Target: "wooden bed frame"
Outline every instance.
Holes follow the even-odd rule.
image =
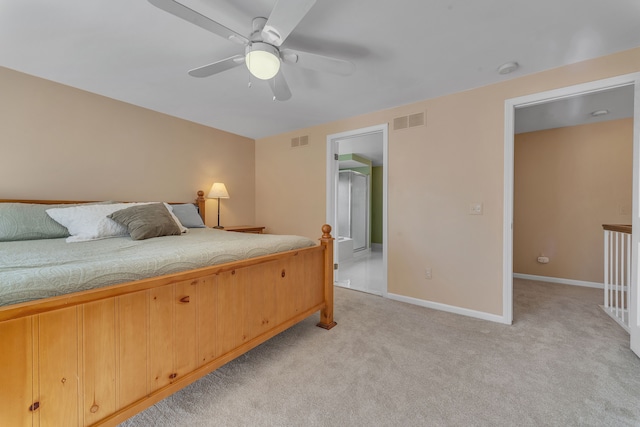
[[[333,242],[330,225],[323,225],[323,234],[317,246],[115,285],[41,300],[0,307],[0,364],[4,372],[0,390],[0,426],[114,426],[184,387],[318,311],[320,315],[319,327],[330,329],[337,324],[333,320]],[[52,204],[78,202],[63,201],[0,200],[0,202],[22,202]],[[204,220],[204,193],[199,190],[196,203]]]

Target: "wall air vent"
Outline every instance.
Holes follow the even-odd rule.
[[[425,123],[425,114],[426,113],[422,112],[420,113],[412,114],[408,116],[408,119],[409,127],[423,126]]]
[[[415,127],[422,126],[426,125],[425,112],[419,112],[421,113],[410,114],[410,115],[398,117],[393,120],[393,130],[398,130]]]
[[[299,147],[308,146],[309,144],[309,139],[308,134],[307,136],[303,136],[297,137],[291,139],[291,148],[295,148]]]
[[[408,127],[408,116],[401,116],[403,117],[398,117],[394,119],[393,124],[393,129],[396,130],[404,129]]]

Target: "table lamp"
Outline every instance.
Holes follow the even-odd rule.
[[[218,219],[217,226],[212,227],[218,229],[223,229],[224,227],[220,225],[220,199],[226,199],[230,197],[224,183],[214,183],[212,186],[210,191],[207,197],[212,199],[214,198],[218,199]]]

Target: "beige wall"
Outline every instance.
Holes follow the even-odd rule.
[[[326,221],[326,135],[391,122],[394,117],[427,110],[427,126],[389,132],[388,292],[395,294],[500,315],[502,311],[502,260],[504,116],[505,100],[512,98],[623,74],[640,71],[640,48],[447,96],[257,140],[256,145],[256,221],[274,232],[296,233],[318,238],[321,224]],[[309,134],[309,147],[290,149],[290,138]],[[466,213],[471,202],[483,202],[485,215],[473,216]],[[433,277],[430,281],[424,278],[424,267],[432,267]]]
[[[222,224],[252,224],[255,217],[255,168],[253,140],[179,119],[0,67],[0,198],[103,200],[107,199],[128,201],[137,200],[192,201],[200,188],[207,192],[214,181],[225,182],[231,198],[221,203]],[[217,203],[212,200],[207,202],[207,224],[215,225],[217,218]]]
[[[631,224],[633,154],[633,119],[622,119],[571,127],[519,134],[515,138],[514,203],[514,272],[518,273],[599,283],[603,283],[603,236],[602,223]],[[548,264],[537,263],[537,257],[543,255],[551,258]]]

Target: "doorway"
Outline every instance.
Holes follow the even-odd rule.
[[[383,296],[387,295],[387,239],[388,125],[384,124],[327,136],[327,223],[332,226],[332,233],[336,238],[334,247],[335,285]]]
[[[633,160],[632,243],[636,255],[633,257],[632,268],[631,303],[630,310],[631,348],[636,354],[640,354],[640,319],[638,312],[640,296],[637,291],[638,281],[638,251],[640,251],[638,227],[640,227],[638,204],[640,185],[640,177],[638,173],[640,149],[639,143],[640,131],[640,73],[626,75],[511,99],[505,101],[504,190],[503,235],[503,323],[511,324],[513,320],[513,225],[514,153],[515,113],[517,109],[569,98],[585,94],[594,93],[625,86],[634,86],[634,105]]]

